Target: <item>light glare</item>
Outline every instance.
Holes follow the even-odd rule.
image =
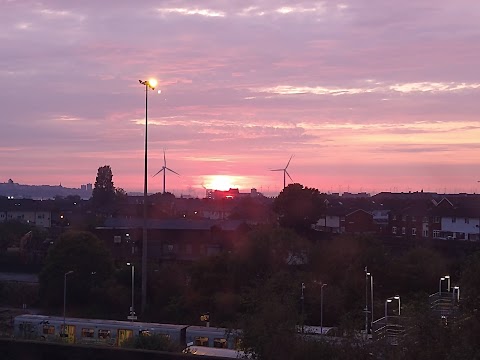
[[[149,79],[148,82],[151,87],[154,88],[156,87],[158,83],[157,80],[152,78],[153,79]]]

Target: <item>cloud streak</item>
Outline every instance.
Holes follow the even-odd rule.
[[[253,1],[231,2],[180,0],[146,0],[136,5],[127,0],[67,2],[58,0],[0,1],[0,81],[1,135],[0,160],[5,177],[21,182],[63,184],[70,187],[93,181],[97,167],[109,163],[114,171],[116,184],[130,191],[142,190],[145,95],[137,80],[157,76],[162,94],[149,93],[149,136],[151,168],[162,161],[162,149],[167,147],[169,157],[183,177],[176,179],[175,189],[201,188],[202,179],[218,174],[235,176],[240,187],[279,190],[282,182],[267,170],[274,164],[282,164],[294,152],[290,173],[296,181],[325,190],[349,186],[349,190],[388,190],[388,183],[400,187],[479,191],[472,168],[478,168],[480,130],[478,125],[480,80],[478,71],[479,3],[473,0],[445,1],[386,2],[381,0],[315,1]],[[159,184],[152,183],[152,191],[159,190]]]

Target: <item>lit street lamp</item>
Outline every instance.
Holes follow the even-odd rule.
[[[387,325],[388,313],[388,303],[390,303],[394,300],[398,300],[398,316],[402,315],[401,314],[401,305],[400,296],[397,295],[397,296],[392,297],[387,299],[385,302],[385,322]]]
[[[146,81],[139,80],[139,84],[145,85],[145,130],[144,173],[144,185],[143,208],[143,223],[142,258],[142,314],[145,310],[147,301],[146,302],[147,290],[147,168],[148,164],[147,159],[148,125],[148,89],[154,90],[158,82],[155,79],[145,80]]]
[[[131,299],[130,316],[127,318],[129,319],[133,322],[136,318],[134,308],[134,281],[135,267],[132,262],[130,264],[128,261],[127,266],[131,266]]]
[[[452,289],[452,294],[454,304],[456,300],[458,302],[459,302],[460,296],[460,287],[458,286],[453,286]]]
[[[67,336],[66,331],[66,298],[67,280],[67,276],[73,273],[74,271],[72,270],[67,272],[64,275],[64,294],[63,318],[63,337],[65,337]]]
[[[448,275],[445,276],[440,278],[439,283],[439,293],[441,297],[442,291],[442,282],[446,280],[447,280],[447,292],[451,291],[450,290],[450,276]]]

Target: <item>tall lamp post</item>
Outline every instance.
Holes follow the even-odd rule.
[[[302,322],[302,326],[301,331],[303,335],[304,332],[304,321],[305,323],[304,314],[304,295],[305,283],[302,282],[301,285],[301,310]]]
[[[129,319],[133,322],[136,319],[134,305],[134,291],[135,267],[133,263],[128,262],[127,265],[127,266],[131,266],[131,299],[130,316],[127,318]]]
[[[148,163],[147,159],[148,127],[148,93],[149,89],[154,90],[158,82],[154,79],[149,80],[139,80],[140,84],[145,86],[145,130],[144,173],[144,185],[143,208],[143,226],[142,249],[142,304],[142,313],[145,312],[146,307],[147,285],[147,175]]]
[[[369,272],[367,272],[367,267],[365,267],[365,278],[366,282],[365,287],[365,330],[366,336],[368,333],[368,297],[369,277],[370,279],[370,292],[371,312],[370,310],[371,318],[371,325],[373,322],[373,307],[374,303],[373,301],[374,297],[373,288],[373,275]]]
[[[321,323],[320,325],[321,335],[323,335],[323,288],[328,285],[324,283],[324,284],[321,285],[321,295]]]
[[[64,302],[63,307],[63,335],[65,338],[66,334],[66,298],[67,280],[67,276],[73,273],[74,271],[73,270],[66,272],[64,275],[64,291],[63,298]]]

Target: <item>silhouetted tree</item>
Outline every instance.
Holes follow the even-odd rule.
[[[292,228],[299,232],[304,232],[309,230],[312,224],[316,223],[324,212],[325,205],[324,198],[318,189],[305,187],[298,183],[287,185],[275,200],[273,206],[274,211],[279,215],[278,219],[281,226]]]
[[[113,181],[113,176],[112,171],[109,165],[105,165],[98,168],[97,176],[92,194],[92,198],[93,202],[96,207],[107,207],[113,204],[115,197],[115,189]]]

